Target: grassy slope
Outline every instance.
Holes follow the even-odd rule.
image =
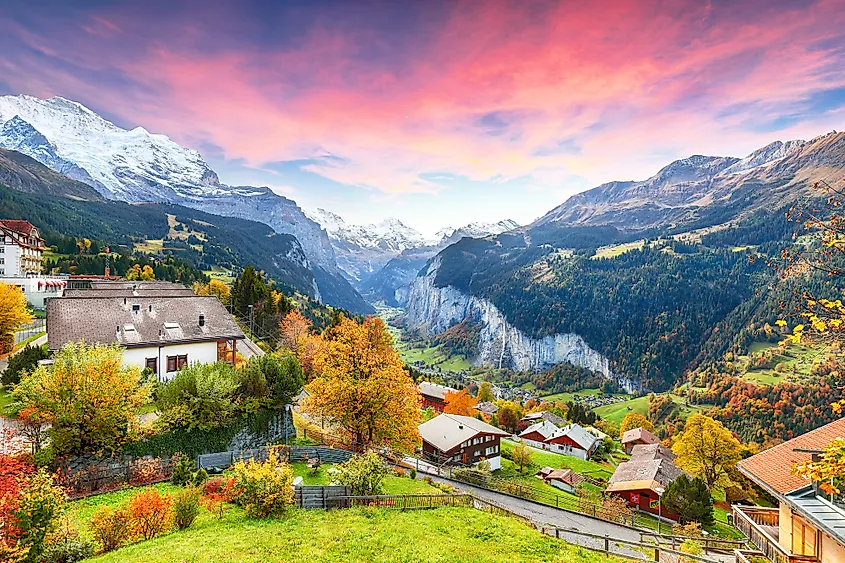
[[[6,415],[10,414],[7,412],[9,405],[14,401],[9,393],[9,392],[2,387],[0,387],[0,415]]]
[[[394,475],[390,475],[385,478],[384,484],[385,490],[385,494],[440,494],[442,491],[428,484],[420,478],[413,480],[409,478],[398,477]],[[303,476],[303,484],[308,485],[326,485],[331,481],[330,472],[331,464],[324,464],[319,467],[316,474],[312,475],[310,470],[304,462],[293,462],[291,466],[296,476]]]
[[[765,342],[756,342],[749,345],[748,356],[738,356],[737,360],[743,371],[742,379],[746,380],[755,384],[766,386],[789,380],[794,380],[798,381],[809,376],[814,361],[824,356],[824,349],[791,345],[786,348],[784,354],[776,357],[776,363],[783,363],[785,369],[779,373],[772,368],[754,369],[748,369],[748,363],[751,355],[772,348],[777,348],[776,344]]]
[[[203,509],[191,529],[132,545],[88,561],[139,563],[203,561],[273,562],[278,561],[420,561],[443,562],[456,561],[455,554],[460,552],[460,560],[472,562],[501,561],[592,563],[617,560],[567,545],[540,534],[516,519],[489,515],[473,509],[443,508],[434,510],[401,512],[376,509],[361,509],[322,511],[291,510],[286,518],[275,520],[249,520],[237,507],[227,507],[222,521]],[[70,514],[85,534],[87,521],[99,505],[116,506],[137,491],[125,490],[93,497],[71,503]],[[167,483],[154,486],[162,493],[174,492],[179,489]],[[390,478],[400,482],[415,483],[409,479]]]
[[[292,511],[286,518],[277,520],[247,520],[237,508],[228,510],[222,522],[205,513],[190,529],[133,545],[97,558],[91,561],[131,563],[155,563],[197,561],[275,562],[282,561],[346,562],[351,561],[382,562],[404,561],[425,562],[486,562],[498,561],[592,563],[617,560],[567,545],[539,532],[512,518],[489,515],[473,509],[443,508],[434,510],[401,512],[375,509],[356,509],[329,511]]]
[[[605,419],[620,423],[627,413],[633,412],[645,415],[648,410],[648,397],[645,396],[597,408],[594,412]]]
[[[613,471],[610,467],[591,461],[585,461],[575,457],[531,448],[532,458],[532,466],[539,468],[547,466],[555,468],[568,468],[578,473],[587,475],[598,478],[608,478],[612,475]],[[501,442],[501,447],[503,452],[512,451],[517,443],[503,439]]]

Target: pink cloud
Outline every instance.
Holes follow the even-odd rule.
[[[773,140],[771,133],[746,127],[748,120],[763,122],[780,117],[786,107],[806,101],[814,92],[845,86],[845,68],[836,49],[821,46],[834,41],[842,49],[843,11],[835,0],[827,0],[801,10],[766,8],[751,14],[694,3],[611,2],[546,4],[474,2],[457,3],[443,27],[432,29],[416,53],[400,55],[389,65],[368,61],[364,53],[384,39],[367,32],[318,22],[297,46],[275,50],[262,47],[203,50],[191,45],[208,33],[188,25],[180,41],[145,40],[135,31],[136,50],[110,49],[118,32],[124,40],[133,30],[117,13],[90,18],[89,41],[71,43],[66,50],[50,39],[17,27],[18,36],[35,50],[93,73],[112,72],[131,80],[133,85],[108,88],[56,65],[34,75],[25,56],[19,64],[6,62],[10,84],[36,93],[51,92],[96,102],[112,113],[195,147],[205,141],[221,147],[228,158],[242,158],[255,167],[271,161],[306,159],[324,150],[343,158],[343,163],[312,165],[310,169],[338,181],[388,193],[435,192],[442,187],[420,179],[420,173],[449,173],[479,180],[535,175],[538,185],[552,186],[575,173],[596,181],[642,177],[671,156],[700,152],[731,155]],[[783,135],[809,135],[832,127],[824,114],[809,114]],[[477,125],[482,116],[501,113],[511,120],[497,136]],[[558,153],[541,150],[571,138],[580,150]]]

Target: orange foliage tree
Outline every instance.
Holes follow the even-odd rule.
[[[323,335],[321,344],[314,353],[314,372],[316,377],[306,388],[310,395],[304,402],[303,408],[306,413],[328,418],[349,438],[361,445],[384,446],[407,452],[413,451],[419,443],[418,425],[421,421],[421,399],[419,391],[413,380],[403,368],[404,364],[392,345],[392,339],[380,318],[370,317],[360,324],[341,315],[338,323],[327,330]]]
[[[444,412],[448,414],[452,414],[466,416],[475,416],[474,406],[478,403],[478,399],[470,395],[468,389],[464,389],[456,392],[452,391],[446,392],[444,399],[445,403]]]
[[[280,337],[279,348],[297,352],[301,339],[310,333],[312,326],[311,321],[304,316],[298,309],[292,309],[282,320],[279,324],[280,332]]]

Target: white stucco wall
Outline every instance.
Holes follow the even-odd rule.
[[[584,460],[586,460],[588,456],[586,451],[582,449],[574,448],[567,445],[559,444],[550,444],[550,451],[557,453],[574,457]]]
[[[499,454],[494,457],[487,458],[488,463],[489,461],[491,471],[501,469],[501,457]],[[477,465],[479,464],[474,464]]]
[[[158,358],[158,365],[159,371],[158,376],[161,381],[168,381],[174,376],[175,372],[167,373],[167,356],[187,355],[188,364],[201,363],[212,363],[217,361],[217,343],[213,341],[198,343],[165,345],[158,347],[129,348],[125,350],[123,358],[125,365],[136,365],[142,369],[146,366],[146,358]]]

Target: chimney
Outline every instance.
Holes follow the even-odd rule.
[[[150,303],[149,308],[149,312],[152,312],[152,306]]]
[[[464,428],[463,424],[459,424],[458,427],[458,429],[463,430]]]
[[[110,269],[107,265],[105,268],[104,275],[105,279],[106,278],[110,277]]]
[[[201,312],[199,315],[198,323],[200,327],[206,326],[205,325],[205,317],[204,313]]]

